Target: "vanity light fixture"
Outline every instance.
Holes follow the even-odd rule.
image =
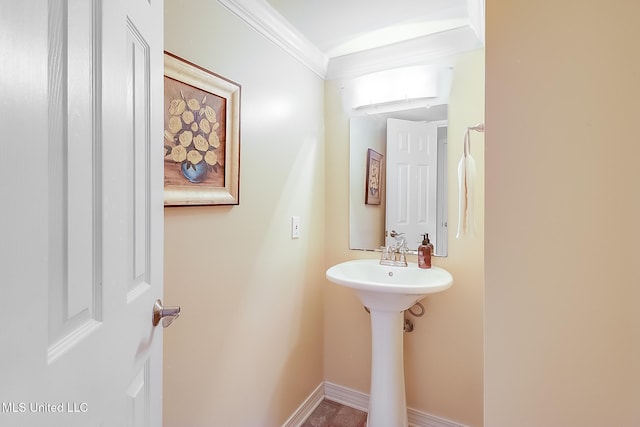
[[[353,80],[352,108],[356,109],[361,107],[416,100],[432,99],[438,97],[439,70],[432,66],[415,66],[411,67],[394,69],[368,74],[357,78]]]
[[[368,74],[345,81],[342,90],[342,99],[344,111],[350,116],[376,115],[421,108],[430,108],[431,106],[448,104],[453,67],[443,64],[431,64],[392,69]]]

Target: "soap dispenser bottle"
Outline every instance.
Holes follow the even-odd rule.
[[[433,244],[431,244],[427,232],[421,236],[423,236],[423,240],[421,244],[418,248],[418,267],[423,269],[427,269],[431,268],[431,260],[433,252]]]

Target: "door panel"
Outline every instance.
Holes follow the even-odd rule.
[[[387,171],[386,245],[395,243],[395,239],[390,236],[392,230],[404,234],[409,248],[415,250],[421,241],[421,234],[428,232],[433,242],[436,238],[437,145],[437,125],[432,123],[410,121],[395,119],[387,119]]]
[[[101,198],[102,178],[99,165],[102,139],[99,124],[99,88],[94,85],[92,75],[98,75],[96,56],[98,52],[92,42],[98,35],[101,26],[95,10],[96,3],[76,0],[69,4],[59,1],[49,3],[49,48],[53,56],[48,66],[49,80],[49,128],[48,149],[50,158],[48,170],[49,202],[49,287],[48,291],[49,325],[48,363],[52,363],[92,333],[101,321],[102,306],[101,277]]]
[[[103,133],[105,140],[102,163],[103,172],[107,170],[109,178],[104,187],[104,213],[106,217],[104,231],[104,248],[109,254],[104,262],[116,267],[104,273],[106,288],[113,284],[113,304],[105,309],[105,321],[108,313],[115,326],[109,340],[113,346],[123,345],[121,373],[114,391],[122,405],[116,425],[133,426],[161,426],[162,328],[154,328],[151,322],[152,307],[157,298],[162,298],[163,204],[163,154],[161,145],[157,144],[163,137],[162,111],[163,97],[162,1],[134,0],[103,1],[103,26],[110,29],[103,34],[102,70],[103,78]]]
[[[0,63],[1,87],[4,97],[0,108],[6,140],[0,186],[3,205],[0,232],[5,237],[0,252],[3,277],[1,300],[7,309],[0,310],[0,361],[0,425],[26,427],[48,425],[81,426],[161,426],[162,329],[151,324],[153,303],[162,296],[163,164],[162,142],[162,0],[26,0],[0,3],[0,49],[13,60]]]

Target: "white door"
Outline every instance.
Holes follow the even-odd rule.
[[[415,250],[422,240],[421,234],[428,233],[431,241],[435,246],[437,222],[436,218],[437,170],[437,124],[396,119],[387,119],[387,173],[386,198],[387,202],[386,217],[386,245],[395,243],[395,239],[391,237],[392,231],[403,234],[410,249]]]
[[[23,0],[0,2],[0,119],[3,127],[0,175],[0,426],[161,426],[161,374],[162,328],[152,327],[152,305],[162,294],[163,197],[162,170],[162,45],[163,3],[157,0]]]

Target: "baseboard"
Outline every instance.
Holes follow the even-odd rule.
[[[466,425],[454,422],[446,419],[408,408],[408,421],[410,427],[468,427]]]
[[[300,405],[294,413],[283,425],[283,427],[298,427],[303,424],[306,419],[311,415],[316,408],[323,400],[325,396],[324,391],[324,383],[320,383],[307,399]]]
[[[324,382],[324,397],[329,400],[363,411],[367,411],[369,398],[367,394],[342,386],[328,382]],[[408,422],[411,427],[469,427],[440,417],[434,416],[408,407]]]
[[[368,411],[369,395],[352,389],[329,382],[324,382],[324,395],[326,399],[366,412]]]

